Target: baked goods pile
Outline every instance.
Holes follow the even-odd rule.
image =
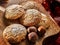
[[[8,26],[4,29],[3,34],[3,36],[4,40],[12,44],[13,42],[13,44],[17,43],[21,43],[20,42],[27,39],[29,41],[27,42],[34,43],[41,37],[44,36],[45,33],[47,28],[50,26],[46,24],[48,23],[48,21],[47,17],[39,11],[39,9],[37,5],[39,5],[37,2],[33,1],[28,1],[26,2],[25,2],[20,5],[18,4],[14,4],[7,7],[5,11],[4,18],[5,25]],[[43,18],[42,19],[42,17],[43,17]]]

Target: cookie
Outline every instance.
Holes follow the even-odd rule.
[[[9,43],[16,43],[20,42],[25,39],[27,33],[26,29],[23,25],[19,24],[13,24],[8,26],[4,29],[3,34],[3,38],[7,40]]]
[[[8,6],[6,9],[5,17],[8,19],[17,19],[22,16],[25,12],[22,6],[23,5],[10,5],[12,6]]]
[[[46,14],[41,13],[41,19],[39,23],[38,22],[38,27],[41,26],[45,26],[43,27],[47,28],[51,25],[49,24],[50,22],[49,18],[45,15]]]
[[[28,1],[24,3],[22,3],[24,9],[33,9],[35,7],[35,3],[37,2],[32,1]]]
[[[35,9],[29,9],[25,12],[27,13],[20,18],[20,23],[26,26],[33,26],[39,23],[40,21],[41,16],[39,11]]]

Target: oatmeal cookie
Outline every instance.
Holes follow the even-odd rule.
[[[8,19],[16,19],[22,16],[25,12],[22,6],[23,5],[10,5],[12,6],[8,6],[6,9],[6,12],[5,17]]]
[[[4,29],[3,34],[3,38],[7,40],[8,42],[12,43],[16,43],[20,42],[25,39],[27,33],[26,29],[23,25],[19,24],[13,24],[11,25],[10,25]]]
[[[27,13],[20,18],[20,23],[26,26],[33,26],[39,23],[40,21],[41,16],[39,11],[35,9],[29,9],[25,12]]]

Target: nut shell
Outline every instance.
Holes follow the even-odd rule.
[[[32,32],[28,34],[28,37],[29,41],[34,42],[36,42],[38,39],[38,37],[36,33],[34,32]]]
[[[33,32],[37,32],[37,31],[36,27],[32,26],[30,28],[29,26],[27,30],[28,32],[29,33]]]
[[[38,29],[39,36],[40,34],[41,36],[44,35],[46,31],[44,27],[42,26],[41,25]]]

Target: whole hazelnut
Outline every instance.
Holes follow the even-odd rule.
[[[36,27],[32,26],[30,28],[29,26],[27,30],[28,32],[29,33],[33,32],[37,32],[37,31]]]
[[[38,33],[40,36],[44,35],[46,31],[44,27],[42,26],[41,25],[38,29]]]
[[[32,32],[28,34],[28,40],[32,42],[36,42],[38,38],[38,35],[34,32]]]

